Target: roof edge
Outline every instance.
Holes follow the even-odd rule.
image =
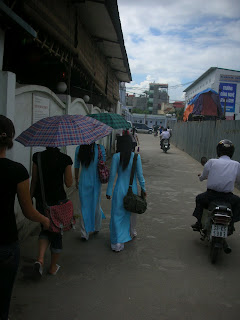
[[[195,86],[198,82],[204,78],[204,77],[217,69],[219,68],[215,67],[210,67],[209,69],[198,78],[189,86],[184,90],[182,91],[184,92],[188,91],[190,89]]]
[[[5,16],[15,25],[22,28],[23,30],[29,34],[34,38],[38,37],[37,36],[37,32],[24,20],[18,15],[9,7],[4,3],[1,0],[0,2],[0,12]]]
[[[209,69],[198,78],[189,86],[184,90],[182,91],[185,92],[190,89],[195,85],[207,75],[212,72],[216,70],[216,69],[221,70],[225,70],[229,71],[240,72],[240,70],[236,70],[223,68],[215,67],[210,67]]]
[[[112,22],[118,37],[121,50],[123,57],[124,62],[126,69],[126,74],[127,72],[129,78],[129,82],[132,81],[132,78],[126,50],[122,31],[121,24],[118,7],[117,0],[106,0],[105,3],[107,9]]]

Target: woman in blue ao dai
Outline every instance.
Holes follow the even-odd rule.
[[[101,197],[101,183],[99,178],[97,166],[98,166],[98,146],[94,143],[90,145],[82,145],[77,147],[75,153],[75,164],[74,162],[75,172],[76,186],[79,190],[80,208],[80,212],[81,234],[82,240],[88,240],[90,232],[99,232],[101,228],[102,217],[103,213],[100,205]],[[101,144],[100,147],[104,162],[106,159],[106,155],[104,147]],[[79,176],[80,166],[81,167],[80,178]]]
[[[126,135],[122,137],[118,147],[119,152],[113,155],[108,186],[106,194],[107,199],[111,199],[113,184],[117,173],[118,175],[113,194],[111,211],[110,232],[111,247],[113,251],[120,251],[124,249],[124,243],[130,241],[133,237],[137,235],[136,230],[136,214],[128,212],[123,205],[123,199],[128,190],[134,154],[132,151],[132,140],[130,136]],[[134,175],[133,184],[132,188],[134,193],[137,194],[137,178],[140,185],[145,193],[145,181],[143,176],[141,158],[138,154],[137,161],[136,171]]]

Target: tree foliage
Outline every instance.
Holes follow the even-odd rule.
[[[177,109],[173,110],[175,111],[170,111],[169,114],[175,114],[175,115],[178,121],[179,120],[183,120],[184,108],[179,108]]]
[[[183,120],[184,108],[181,108],[176,110],[176,114],[177,120]]]
[[[144,110],[137,108],[133,108],[132,111],[132,113],[143,114],[150,114],[149,110],[145,109]]]

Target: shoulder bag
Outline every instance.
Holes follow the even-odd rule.
[[[100,146],[98,144],[98,171],[100,182],[103,184],[108,183],[110,174],[110,172],[105,163],[103,160],[103,158]]]
[[[141,214],[145,212],[147,208],[147,204],[146,197],[144,196],[144,192],[141,188],[141,196],[138,195],[133,193],[132,188],[133,181],[134,175],[136,168],[138,154],[135,154],[133,160],[132,168],[131,173],[128,191],[126,196],[124,197],[123,201],[124,207],[127,211],[135,213]]]
[[[48,230],[51,232],[64,234],[62,232],[67,231],[73,228],[75,229],[75,225],[76,221],[73,215],[73,204],[70,200],[66,199],[66,200],[59,201],[59,204],[51,206],[48,206],[46,202],[45,195],[43,179],[41,164],[41,154],[39,151],[37,160],[38,164],[39,177],[40,181],[42,198],[45,215],[50,219],[50,226]]]

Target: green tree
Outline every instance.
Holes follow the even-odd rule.
[[[150,114],[149,110],[145,109],[144,110],[137,108],[133,108],[132,111],[132,113],[143,114]]]
[[[176,114],[177,120],[183,120],[184,108],[179,108],[181,109],[176,110]]]

